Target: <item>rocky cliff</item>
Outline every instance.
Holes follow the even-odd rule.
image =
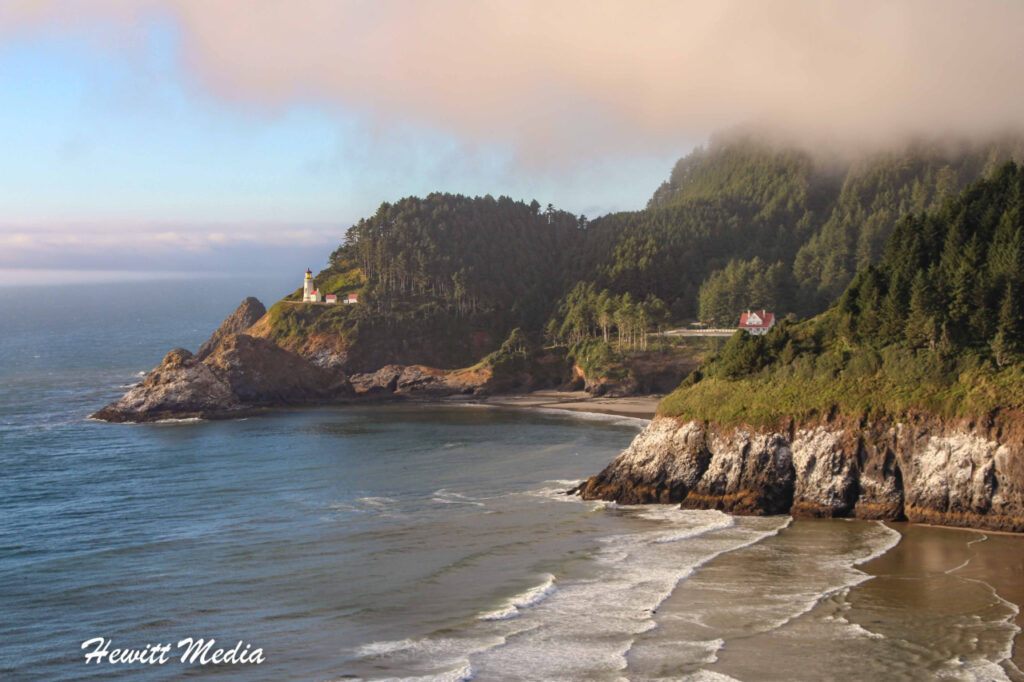
[[[902,420],[880,419],[874,421],[834,418],[803,424],[789,423],[780,428],[721,427],[702,422],[658,416],[607,469],[583,483],[577,491],[586,499],[614,500],[622,504],[679,503],[685,508],[712,508],[739,514],[790,514],[800,517],[847,517],[922,522],[998,530],[1024,532],[1024,420],[1017,414],[1001,414],[985,420],[949,422],[919,414]]]
[[[196,353],[197,357],[201,360],[207,357],[221,341],[232,335],[244,333],[266,314],[266,308],[256,297],[247,297],[233,313],[227,318],[222,323],[206,342],[201,345]]]
[[[254,408],[334,402],[355,396],[346,376],[339,371],[314,365],[298,355],[266,340],[237,332],[248,328],[263,306],[255,299],[246,299],[201,348],[197,355],[180,348],[168,353],[159,366],[150,371],[138,385],[130,389],[122,398],[95,413],[93,418],[114,422],[140,422],[176,418],[233,416]]]

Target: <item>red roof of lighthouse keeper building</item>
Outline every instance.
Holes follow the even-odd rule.
[[[748,311],[742,314],[739,327],[745,329],[754,329],[767,328],[771,326],[774,320],[774,314],[762,310],[760,313]]]

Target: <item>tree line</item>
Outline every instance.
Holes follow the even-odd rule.
[[[616,296],[606,289],[598,291],[592,282],[579,282],[563,300],[555,316],[549,320],[546,330],[549,340],[574,345],[590,339],[601,339],[605,343],[614,342],[618,350],[648,350],[648,331],[653,327],[662,332],[670,319],[669,311],[663,301],[652,295],[642,300],[635,300],[629,292]]]

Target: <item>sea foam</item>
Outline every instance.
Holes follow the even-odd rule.
[[[521,610],[538,604],[555,591],[555,584],[556,580],[554,575],[548,574],[543,582],[509,599],[505,606],[497,610],[486,613],[480,616],[480,620],[502,620],[519,616]]]

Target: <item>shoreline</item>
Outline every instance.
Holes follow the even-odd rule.
[[[921,523],[896,522],[884,524],[901,534],[900,542],[884,554],[857,567],[873,578],[850,589],[851,598],[860,599],[878,590],[891,589],[893,584],[926,583],[943,574],[988,585],[998,598],[1015,607],[1018,611],[1009,619],[1019,630],[1014,634],[1011,655],[1002,665],[1010,680],[1024,680],[1024,597],[1024,534]],[[505,394],[482,397],[454,396],[437,398],[405,397],[377,400],[356,400],[349,403],[309,407],[349,407],[411,403],[511,408],[568,413],[603,415],[642,420],[652,420],[662,396],[595,397],[583,391],[566,392],[548,389],[521,394]],[[260,408],[230,415],[235,418],[276,411],[283,408]],[[158,421],[148,423],[195,422],[204,418],[190,418]],[[862,612],[855,605],[849,616],[854,623]],[[300,406],[287,406],[284,411],[308,409]]]
[[[657,407],[664,395],[655,394],[619,397],[596,397],[584,391],[574,391],[541,390],[523,394],[506,394],[486,397],[478,402],[482,404],[508,407],[553,409],[574,412],[587,412],[650,420],[654,418]]]

